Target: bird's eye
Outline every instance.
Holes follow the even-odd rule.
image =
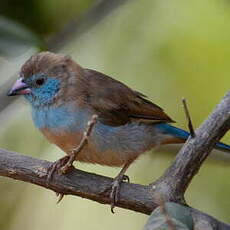
[[[44,78],[40,78],[36,80],[36,85],[40,86],[44,84],[45,80]]]

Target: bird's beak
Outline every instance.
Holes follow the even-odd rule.
[[[7,94],[7,96],[23,95],[31,93],[31,90],[26,83],[23,82],[23,78],[21,76],[14,84]]]

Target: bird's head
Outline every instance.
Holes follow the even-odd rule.
[[[84,74],[80,73],[84,70],[80,66],[69,57],[62,55],[49,52],[42,52],[33,56],[22,66],[19,79],[15,83],[7,95],[10,96],[20,95],[24,95],[26,99],[30,102],[33,107],[36,107],[50,105],[54,103],[64,103],[68,98],[73,97],[74,86],[77,81]]]

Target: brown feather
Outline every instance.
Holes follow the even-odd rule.
[[[138,92],[133,90],[122,83],[102,73],[92,70],[83,68],[74,61],[68,56],[46,52],[41,52],[31,57],[23,66],[21,70],[21,75],[26,78],[39,73],[45,74],[50,77],[60,78],[62,83],[61,87],[54,100],[55,106],[58,106],[69,101],[75,102],[77,106],[83,107],[87,107],[92,113],[96,113],[99,117],[100,121],[111,126],[118,126],[123,125],[131,121],[150,123],[173,122],[173,120],[164,112],[162,108],[146,99],[146,96]]]
[[[173,120],[164,112],[162,108],[151,102],[145,98],[144,99],[142,94],[131,89],[122,83],[112,78],[94,70],[85,69],[85,76],[87,80],[89,86],[88,93],[89,91],[88,103],[95,113],[97,113],[102,121],[107,124],[116,126],[117,125],[123,125],[128,122],[132,120],[144,122],[150,122],[154,123],[165,122],[173,122]]]

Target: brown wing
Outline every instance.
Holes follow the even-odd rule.
[[[123,125],[132,120],[144,122],[153,122],[157,123],[162,122],[174,122],[160,107],[146,99],[144,95],[131,89],[122,83],[114,79],[99,72],[89,69],[85,69],[85,76],[87,80],[89,88],[88,89],[89,94],[88,95],[87,101],[93,109],[96,114],[98,114],[99,118],[103,123],[115,126]]]

